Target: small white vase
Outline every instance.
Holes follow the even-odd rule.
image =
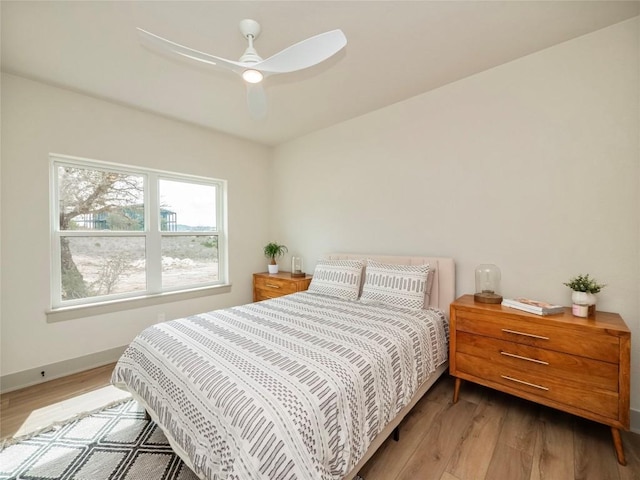
[[[587,318],[595,310],[596,298],[595,294],[587,292],[573,291],[571,297],[573,306],[572,307],[572,314],[575,316]]]
[[[274,274],[278,273],[279,269],[277,264],[268,264],[268,270],[269,274]]]

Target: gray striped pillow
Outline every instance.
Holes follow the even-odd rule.
[[[352,300],[356,300],[358,298],[364,262],[360,260],[318,260],[313,274],[313,278],[307,292],[315,293]]]
[[[423,309],[425,305],[425,294],[429,272],[429,265],[407,265],[385,264],[371,260],[367,260],[365,279],[361,299],[365,302],[376,302],[408,309]]]

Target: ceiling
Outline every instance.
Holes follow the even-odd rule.
[[[640,14],[640,1],[307,1],[53,1],[35,2],[1,1],[1,60],[2,70],[256,141],[268,145],[276,145],[313,131],[353,118],[559,43],[605,27]],[[345,49],[324,63],[299,72],[273,76],[264,81],[270,108],[266,120],[252,120],[247,108],[243,82],[237,74],[194,68],[148,51],[138,43],[137,26],[178,43],[227,59],[238,59],[247,45],[239,31],[238,22],[246,17],[259,21],[263,29],[254,46],[264,59],[300,40],[340,27],[349,41]]]

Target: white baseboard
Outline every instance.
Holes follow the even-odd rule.
[[[81,357],[38,367],[7,375],[0,377],[0,393],[5,393],[69,375],[116,362],[127,347],[123,346]],[[42,376],[42,371],[46,373]]]
[[[636,410],[632,409],[630,411],[630,429],[633,433],[640,434],[640,410]]]

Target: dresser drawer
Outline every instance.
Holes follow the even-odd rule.
[[[456,315],[456,330],[542,348],[570,354],[575,354],[585,357],[617,364],[620,356],[619,343],[619,337],[607,334],[605,329],[574,329],[560,324],[554,325],[548,325],[541,322],[524,320],[521,315],[504,313],[498,316],[478,312],[459,310]]]
[[[254,281],[254,288],[260,291],[265,295],[273,294],[274,298],[275,297],[297,292],[297,287],[296,283],[275,277],[256,277]],[[266,298],[273,298],[271,295]]]
[[[472,376],[468,379],[494,387],[502,386],[513,393],[522,392],[522,396],[541,403],[546,403],[544,399],[581,410],[609,419],[617,420],[619,415],[619,396],[617,392],[596,388],[589,388],[571,381],[553,376],[542,376],[530,370],[522,368],[515,368],[511,365],[504,363],[497,364],[486,359],[460,352],[455,355],[459,374],[464,377]]]
[[[560,382],[568,382],[579,388],[588,389],[600,389],[617,392],[619,387],[618,382],[618,365],[611,363],[559,352],[483,336],[475,335],[464,332],[457,332],[457,344],[456,355],[460,353],[489,362],[495,366],[524,371],[540,378],[546,378],[551,377]]]

